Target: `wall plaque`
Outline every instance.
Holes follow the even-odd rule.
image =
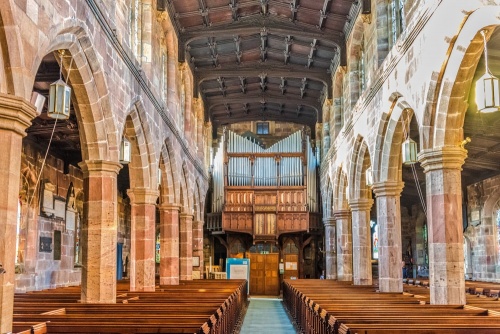
[[[56,217],[63,218],[64,220],[65,216],[65,209],[66,205],[65,201],[57,200],[58,199],[54,200],[54,212]]]
[[[52,252],[52,238],[50,237],[40,237],[39,248],[39,252],[43,252],[50,253]]]

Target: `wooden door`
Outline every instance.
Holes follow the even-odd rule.
[[[279,275],[278,270],[279,254],[257,254],[251,253],[249,257],[250,259],[250,294],[255,295],[272,295],[274,296],[279,295]]]

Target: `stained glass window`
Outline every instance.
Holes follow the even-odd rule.
[[[372,259],[378,259],[379,257],[379,229],[378,225],[374,220],[370,221],[371,232],[372,248]]]
[[[156,236],[155,253],[155,259],[156,263],[160,263],[160,233],[158,232]]]

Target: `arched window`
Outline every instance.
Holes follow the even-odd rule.
[[[358,73],[359,91],[361,95],[364,90],[365,90],[366,86],[365,58],[365,57],[364,34],[361,39],[360,50],[359,49],[358,69]]]
[[[164,102],[168,101],[167,100],[167,56],[165,52],[162,53],[161,64],[161,75],[160,79],[161,85],[160,84],[161,90],[161,95]]]
[[[19,264],[23,262],[22,256],[20,253],[20,234],[21,230],[22,214],[22,206],[21,201],[19,198],[18,203],[17,221],[16,228],[16,249],[15,253],[16,255],[15,264]]]
[[[372,251],[372,259],[378,259],[379,257],[379,227],[378,225],[375,221],[371,220],[370,223],[371,231]]]
[[[426,222],[423,227],[423,231],[424,247],[424,261],[425,265],[427,265],[429,264],[428,251],[428,227]]]
[[[241,240],[236,240],[231,243],[229,251],[230,251],[230,257],[237,258],[243,258],[244,256],[245,251],[246,251],[244,246]]]
[[[390,40],[391,46],[395,45],[397,40],[406,27],[404,11],[404,7],[406,0],[394,0],[390,5],[390,19],[391,17],[390,24]]]
[[[290,239],[284,244],[283,249],[283,253],[286,254],[297,254],[299,253],[299,249],[298,248],[293,240]]]
[[[129,37],[130,47],[133,53],[139,61],[141,61],[142,51],[142,38],[141,34],[142,26],[142,4],[141,0],[131,0],[130,11],[130,18]]]
[[[158,231],[156,235],[155,250],[155,261],[156,263],[160,263],[161,256],[160,255],[160,231]]]

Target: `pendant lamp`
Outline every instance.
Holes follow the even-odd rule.
[[[476,101],[477,107],[479,112],[488,113],[494,112],[499,110],[500,103],[499,82],[498,78],[492,75],[489,69],[488,64],[487,44],[484,29],[481,33],[483,37],[484,48],[485,70],[484,75],[480,77],[476,83]]]
[[[120,153],[119,162],[122,164],[126,164],[130,163],[131,159],[131,146],[130,142],[127,138],[123,137],[122,140],[120,147]]]
[[[71,89],[62,79],[61,68],[60,69],[60,79],[50,85],[49,90],[49,105],[48,109],[47,114],[50,118],[57,119],[69,119],[70,113],[70,107]],[[62,68],[62,59],[64,54],[64,50],[60,50],[59,52],[61,59],[61,66]]]
[[[409,137],[402,143],[402,154],[403,164],[406,165],[410,165],[414,164],[418,161],[417,158],[417,143],[414,141]]]

